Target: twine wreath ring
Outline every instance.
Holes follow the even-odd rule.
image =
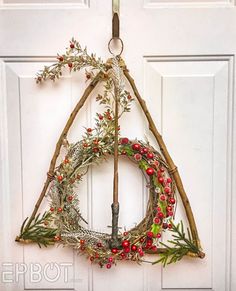
[[[120,138],[119,155],[125,155],[141,169],[146,177],[147,183],[149,190],[149,197],[146,215],[144,219],[134,228],[119,235],[122,248],[110,247],[110,234],[93,231],[82,226],[81,222],[86,222],[79,209],[77,190],[79,192],[79,184],[83,177],[87,172],[88,165],[100,164],[108,155],[113,154],[113,142],[106,144],[103,148],[103,152],[99,152],[99,143],[103,142],[102,139],[91,138],[92,144],[84,144],[83,140],[70,147],[64,160],[59,166],[56,172],[56,178],[53,182],[48,194],[51,201],[51,206],[50,211],[55,215],[56,223],[62,231],[56,237],[57,241],[62,241],[78,250],[87,254],[91,261],[97,262],[102,266],[116,259],[128,259],[135,260],[140,259],[144,255],[145,251],[157,252],[158,241],[161,237],[162,229],[172,228],[171,219],[173,215],[175,201],[174,194],[174,184],[168,173],[167,166],[160,154],[153,149],[150,145],[137,140],[131,141],[127,138]],[[84,164],[83,159],[88,162]]]
[[[89,84],[70,116],[58,140],[50,165],[45,183],[30,218],[26,218],[22,225],[20,233],[15,240],[22,243],[36,243],[40,246],[47,246],[55,243],[74,248],[80,253],[85,254],[92,263],[96,263],[109,269],[120,260],[131,260],[139,263],[144,261],[143,256],[147,253],[154,253],[160,256],[153,264],[160,262],[164,265],[181,260],[185,255],[202,258],[206,255],[202,251],[194,217],[177,168],[173,162],[162,138],[156,127],[144,101],[141,97],[134,82],[124,62],[120,56],[114,56],[105,63],[93,54],[88,54],[87,49],[82,49],[80,44],[73,38],[65,54],[58,55],[56,63],[46,68],[37,75],[37,84],[49,79],[54,81],[60,78],[66,68],[73,72],[85,69],[86,80]],[[80,212],[78,191],[80,182],[90,166],[96,164],[100,165],[109,155],[114,155],[114,183],[112,211],[112,234],[102,233],[87,229],[85,220]],[[119,213],[118,192],[118,159],[119,155],[124,155],[138,166],[146,177],[149,190],[149,196],[146,214],[143,220],[130,230],[123,233],[118,233],[118,217]],[[160,148],[160,152],[153,148],[148,141],[130,140],[126,137],[121,137],[118,121],[122,116],[129,113],[134,97],[125,87],[125,78],[129,83],[148,122],[150,130],[154,136]],[[100,81],[103,85],[103,93],[97,95],[96,100],[106,110],[102,113],[97,113],[95,119],[95,127],[86,129],[81,140],[73,144],[68,143],[67,134],[77,115],[96,86]],[[185,228],[182,221],[175,225],[174,218],[177,189],[184,206],[189,224],[189,228]],[[42,215],[38,214],[38,209],[46,195],[50,201],[50,208]],[[56,164],[62,145],[67,150],[62,162],[56,168]],[[167,243],[162,242],[162,231],[170,231],[173,236]]]

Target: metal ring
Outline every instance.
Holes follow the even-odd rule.
[[[108,49],[111,54],[119,57],[119,55],[120,57],[123,51],[124,47],[124,45],[122,39],[118,37],[114,37],[112,38],[111,38],[108,44]],[[111,47],[110,47],[113,40],[119,40],[121,45],[121,49],[119,54],[116,55],[112,52]]]

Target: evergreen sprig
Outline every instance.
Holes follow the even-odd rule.
[[[42,245],[46,247],[50,245],[54,244],[54,239],[57,232],[57,230],[53,228],[49,227],[46,226],[45,223],[49,223],[51,220],[51,213],[49,212],[45,212],[40,218],[40,213],[36,216],[30,224],[29,226],[25,226],[28,219],[28,217],[25,219],[21,227],[20,237],[17,237],[17,240],[23,240],[32,242],[36,242],[39,245],[40,249]]]
[[[183,223],[182,221],[176,225],[172,222],[171,221],[172,227],[171,232],[173,233],[172,238],[173,236],[173,240],[168,240],[168,241],[171,245],[171,246],[166,244],[162,242],[159,243],[166,248],[166,252],[160,253],[160,259],[152,263],[154,264],[161,263],[164,267],[168,264],[174,263],[180,260],[186,255],[189,253],[195,254],[197,255],[198,254],[200,250],[199,249],[196,245],[192,238],[192,237],[188,227],[187,230],[187,237],[184,231]]]

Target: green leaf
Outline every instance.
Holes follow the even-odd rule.
[[[149,165],[146,161],[142,160],[139,162],[139,168],[143,170],[147,170],[145,169],[149,168]]]
[[[151,230],[153,233],[153,234],[157,235],[157,233],[159,233],[161,226],[157,224],[152,224],[151,229]]]

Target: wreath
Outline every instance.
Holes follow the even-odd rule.
[[[183,256],[188,255],[203,258],[204,254],[201,248],[191,209],[188,201],[183,200],[184,196],[180,181],[176,174],[177,168],[173,167],[162,139],[158,136],[157,141],[160,141],[162,153],[153,148],[148,141],[130,140],[126,137],[121,137],[118,125],[118,119],[126,112],[130,112],[131,104],[134,99],[129,92],[125,90],[124,73],[125,64],[120,57],[115,57],[104,63],[93,54],[89,55],[86,49],[83,50],[76,40],[72,39],[69,47],[64,55],[58,55],[58,62],[40,72],[37,77],[37,83],[50,79],[54,81],[62,75],[64,69],[68,67],[70,71],[77,71],[87,67],[91,70],[85,70],[86,78],[90,83],[84,94],[72,113],[61,135],[51,162],[46,182],[31,217],[23,222],[20,233],[16,240],[23,243],[36,242],[40,247],[56,243],[72,247],[80,253],[86,254],[90,261],[109,268],[119,260],[130,260],[138,262],[144,261],[143,256],[147,253],[158,253],[160,257],[154,263],[160,262],[164,265],[180,260]],[[144,174],[149,190],[148,205],[144,219],[133,228],[123,233],[116,234],[118,227],[117,223],[119,208],[113,206],[113,225],[112,234],[104,233],[88,229],[79,207],[79,197],[77,193],[77,189],[89,167],[96,164],[101,164],[109,155],[118,156],[123,155],[136,164]],[[99,81],[104,82],[104,91],[102,95],[98,94],[96,100],[106,108],[105,112],[96,115],[94,128],[87,128],[81,140],[71,145],[66,138],[67,133],[77,114],[91,92]],[[178,189],[184,204],[190,224],[190,231],[187,227],[186,235],[182,221],[176,225],[173,223],[176,204],[176,188]],[[139,96],[136,87],[132,86],[134,92],[146,114],[151,130],[156,134],[155,127],[145,104]],[[42,200],[46,195],[50,201],[50,209],[41,216],[37,211]],[[66,147],[66,154],[62,162],[56,167],[56,161],[62,145]],[[162,241],[162,233],[167,230],[173,233],[173,239],[168,241],[168,245]],[[132,81],[126,70],[126,77]],[[115,233],[115,244],[112,240]],[[95,71],[99,72],[95,76]]]

